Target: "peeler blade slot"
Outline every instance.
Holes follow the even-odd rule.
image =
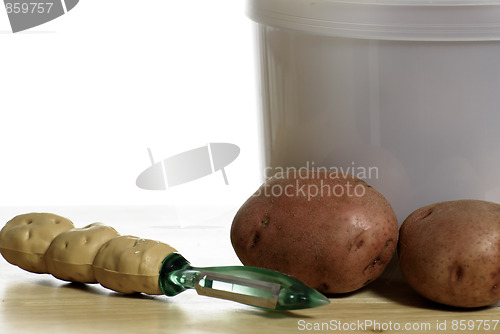
[[[230,300],[254,306],[275,309],[278,301],[279,293],[281,286],[277,283],[268,282],[217,273],[213,272],[203,271],[196,276],[195,288],[198,294],[223,299]]]

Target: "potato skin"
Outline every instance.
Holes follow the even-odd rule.
[[[398,247],[399,263],[403,275],[411,287],[423,296],[433,301],[451,306],[472,308],[490,305],[500,300],[500,204],[476,200],[460,200],[436,203],[420,208],[408,216],[400,228],[400,238]]]
[[[394,211],[384,196],[361,180],[350,175],[343,175],[333,172],[304,171],[300,173],[296,171],[275,176],[263,184],[242,206],[235,215],[230,232],[232,245],[238,257],[244,265],[263,267],[291,275],[323,293],[345,293],[359,289],[377,278],[383,271],[394,254],[398,238],[398,223]],[[347,194],[350,187],[351,195]]]

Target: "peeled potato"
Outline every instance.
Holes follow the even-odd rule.
[[[165,257],[170,254],[177,251],[169,245],[157,241],[139,238],[132,236],[121,236],[110,240],[102,246],[94,260],[93,265],[94,275],[98,282],[105,287],[118,292],[129,294],[139,292],[154,295],[162,294],[158,283],[160,268]]]
[[[44,255],[53,239],[58,235],[63,232],[74,228],[73,223],[66,218],[50,213],[30,213],[16,216],[5,225],[0,232],[0,251],[5,259],[10,263],[16,265],[25,270],[37,273],[48,273],[44,259]]]
[[[56,237],[50,245],[45,255],[45,260],[47,267],[47,271],[57,278],[68,281],[86,283],[96,283],[97,281],[94,276],[92,268],[92,263],[100,248],[109,240],[118,236],[118,232],[111,227],[98,223],[94,223],[82,228],[76,228],[63,232]]]
[[[398,249],[400,267],[403,275],[411,287],[426,298],[443,304],[460,307],[478,307],[492,304],[500,300],[500,204],[475,200],[461,200],[436,203],[420,208],[408,216],[400,228],[400,237]]]
[[[343,175],[333,172],[308,171],[304,172],[295,171],[287,174],[280,174],[270,179],[259,188],[257,192],[246,201],[235,215],[230,232],[232,245],[241,262],[245,265],[262,267],[279,271],[291,275],[323,293],[343,293],[356,290],[375,280],[383,271],[394,254],[398,238],[398,222],[392,207],[382,194],[361,180],[350,175]]]

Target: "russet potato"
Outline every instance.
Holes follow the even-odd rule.
[[[358,178],[333,172],[308,171],[281,173],[268,180],[243,204],[234,217],[230,233],[232,245],[238,257],[244,265],[263,267],[291,275],[323,293],[344,293],[356,290],[375,280],[383,271],[394,254],[398,238],[398,222],[392,207],[382,194]]]
[[[400,237],[398,249],[400,267],[403,275],[411,287],[425,297],[433,301],[451,306],[464,307],[479,307],[492,304],[500,300],[500,204],[476,200],[460,200],[436,203],[418,209],[408,216],[400,228]]]

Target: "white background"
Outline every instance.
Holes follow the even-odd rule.
[[[256,190],[261,181],[255,51],[252,23],[244,14],[244,0],[200,0],[178,1],[150,0],[108,0],[102,1],[80,0],[79,4],[65,15],[45,24],[20,33],[12,34],[5,10],[0,13],[0,206],[14,206],[171,205],[238,206]],[[156,161],[201,146],[211,142],[227,142],[237,144],[241,149],[240,156],[225,169],[230,183],[225,186],[221,172],[164,191],[150,191],[139,189],[135,184],[136,177],[151,164],[146,148],[151,148]]]

